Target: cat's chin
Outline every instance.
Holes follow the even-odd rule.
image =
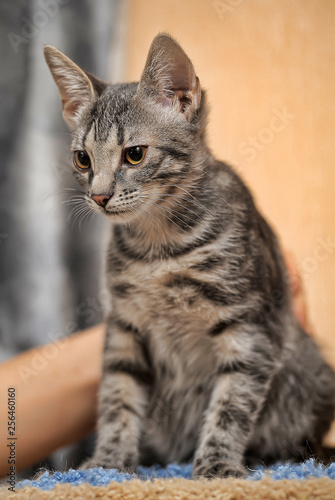
[[[106,216],[108,219],[114,222],[129,222],[134,219],[134,214],[130,211],[114,211],[104,210],[100,212],[99,212]]]
[[[88,202],[89,207],[96,213],[103,215],[113,222],[124,223],[129,222],[135,218],[135,216],[133,212],[129,210],[123,210],[125,211],[117,210],[109,210],[101,207],[101,208],[93,206],[89,203]]]

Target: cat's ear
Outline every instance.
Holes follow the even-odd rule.
[[[89,73],[84,71],[60,51],[54,47],[50,46],[44,46],[44,54],[45,58],[59,91],[62,102],[63,117],[70,129],[74,129],[79,112],[81,108],[93,102],[101,93],[107,84],[106,84]]]
[[[168,34],[162,33],[155,37],[150,47],[145,67],[140,82],[138,92],[144,92],[149,95],[164,106],[173,106],[183,113],[187,119],[190,119],[193,111],[199,108],[201,97],[201,91],[198,77],[196,75],[192,63],[184,51],[176,41]]]

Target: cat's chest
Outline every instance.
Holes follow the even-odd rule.
[[[220,317],[217,304],[204,300],[200,291],[202,281],[192,268],[193,260],[184,258],[153,262],[128,262],[126,268],[120,272],[111,269],[108,275],[108,286],[111,292],[114,310],[130,321],[139,329],[150,330],[154,327],[157,331],[162,330],[171,334],[175,331],[180,331],[186,335],[190,332],[201,333],[208,327],[208,322]]]
[[[117,315],[134,326],[144,335],[148,336],[153,357],[157,363],[165,363],[168,358],[170,368],[174,368],[173,378],[177,386],[185,379],[185,370],[189,374],[194,371],[196,379],[208,374],[208,367],[215,365],[215,353],[212,339],[206,334],[211,323],[219,320],[219,308],[205,301],[192,284],[193,275],[191,268],[191,261],[184,259],[173,259],[154,263],[128,263],[127,269],[121,272],[109,272],[108,283],[112,295],[113,309]]]

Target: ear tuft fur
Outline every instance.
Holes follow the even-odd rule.
[[[193,111],[199,108],[201,99],[201,91],[199,81],[195,73],[192,63],[184,51],[176,41],[169,34],[161,33],[155,37],[150,47],[145,67],[140,82],[139,91],[153,96],[156,101],[165,106],[174,106],[189,119]]]
[[[54,47],[50,46],[44,46],[44,56],[57,86],[62,100],[63,116],[70,129],[74,129],[79,113],[84,106],[88,105],[94,101],[106,86],[106,84],[92,75],[84,71],[60,51]]]

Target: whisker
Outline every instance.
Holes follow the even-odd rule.
[[[98,215],[94,210],[90,209],[90,216],[88,217],[88,221],[90,224],[93,220],[94,216]]]
[[[130,211],[135,215],[138,220],[139,220],[139,216],[137,214],[134,210],[133,207],[129,207]]]
[[[177,186],[178,188],[184,192],[194,200],[198,205],[199,206],[205,210],[215,219],[215,215],[206,207],[199,202],[194,196],[190,194],[187,190],[180,186]]]
[[[86,212],[86,208],[88,208],[89,207],[81,206],[74,209],[71,215],[74,215],[74,219],[72,223],[72,227],[73,227],[76,221],[82,214]]]
[[[136,216],[137,220],[141,221],[140,220],[140,219],[138,211],[136,211],[135,207],[133,207],[129,206],[130,211]],[[130,222],[129,225],[130,227]]]
[[[181,199],[184,201],[189,201],[187,202],[193,203],[197,206],[202,209],[210,215],[212,219],[213,219],[220,230],[222,229],[221,226],[217,220],[217,217],[206,207],[199,202],[193,196],[192,199],[191,199],[183,197],[179,197],[176,195],[170,195],[167,193],[162,193],[161,196],[170,196],[175,198],[176,200]],[[150,192],[152,194],[161,194],[159,193],[153,193],[148,190],[144,191],[146,192]],[[196,214],[195,213],[193,212],[195,216]],[[187,207],[183,207],[186,208],[187,210]]]
[[[211,215],[214,219],[215,221],[216,217],[215,214],[214,214],[206,207],[197,200],[194,196],[181,186],[180,185],[172,184],[171,185],[167,185],[157,186],[158,187],[162,187],[168,186],[175,187],[186,193],[187,195],[191,197],[194,203]],[[196,187],[198,186],[194,187],[198,190],[200,190],[200,187]]]
[[[84,210],[81,217],[79,221],[79,228],[81,231],[81,225],[86,217],[90,210],[88,206],[86,206],[86,210]]]
[[[194,215],[201,220],[203,220],[203,219],[200,215],[193,211],[188,207],[180,203],[177,205],[190,212]],[[177,197],[174,195],[165,194],[169,197],[175,197],[178,202],[180,199],[184,201],[189,201],[193,203],[193,201],[183,197]],[[155,200],[155,202],[160,201],[166,201],[163,197],[165,196],[163,193],[161,196],[158,200]],[[181,215],[188,217],[184,214],[178,213]],[[160,194],[158,193],[150,193],[153,194]],[[191,217],[190,220],[194,221]],[[148,195],[146,198],[149,199]]]
[[[146,211],[143,215],[142,213],[143,216],[148,217],[152,220],[154,220],[158,222],[160,226],[164,226],[166,230],[166,224],[165,226],[164,220],[163,220],[160,218],[151,213]],[[145,201],[144,204],[147,204]],[[157,213],[159,213],[158,210]]]
[[[71,213],[72,214],[74,215],[75,214],[81,213],[86,207],[83,206],[85,205],[81,205],[74,207],[74,208]]]
[[[91,215],[93,211],[89,209],[88,210],[84,216],[82,220],[84,223],[85,218],[86,220],[86,222],[89,223],[89,222],[91,219],[90,220],[90,215]]]
[[[146,216],[134,207],[131,207],[136,213],[144,219],[142,220],[145,220],[151,224],[158,233],[159,231],[158,229],[153,222],[151,217],[144,217]],[[147,214],[146,214],[147,216],[149,215]]]
[[[68,193],[66,192],[75,192],[79,194],[85,194],[84,191],[82,191],[76,188],[66,187],[65,188],[54,191],[56,192],[51,193],[42,199],[45,201],[49,199],[54,196],[64,195]]]
[[[68,206],[75,205],[83,205],[87,206],[85,199],[82,193],[71,196],[69,199],[67,199],[62,201],[61,204],[62,205]]]
[[[86,204],[84,198],[76,198],[78,199],[71,198],[73,199],[65,200],[62,203],[61,201],[61,205],[69,205],[78,204],[83,203],[81,204]]]
[[[156,203],[156,202],[160,200],[155,200],[155,203],[152,204],[153,205],[160,208],[166,212],[173,214],[171,215],[178,214],[185,217],[186,218],[191,222],[194,223],[197,221],[191,217],[176,210],[170,207],[165,207],[161,205],[159,207]],[[185,207],[181,204],[178,205],[182,208],[188,208],[186,207]],[[193,215],[197,215],[200,220],[204,220],[201,217],[196,214]],[[141,197],[142,201],[143,203],[143,197]],[[147,197],[146,199],[148,200],[149,198]]]
[[[170,218],[164,213],[158,210],[156,204],[156,209],[152,207],[154,205],[148,202],[142,201],[143,204],[149,205],[150,208],[161,215],[163,215],[165,217],[179,229],[180,229],[179,225],[174,221]],[[179,220],[184,223],[180,218]],[[174,217],[178,218],[177,216]],[[188,226],[188,227],[192,228],[189,226]],[[185,224],[187,225],[186,222]]]

